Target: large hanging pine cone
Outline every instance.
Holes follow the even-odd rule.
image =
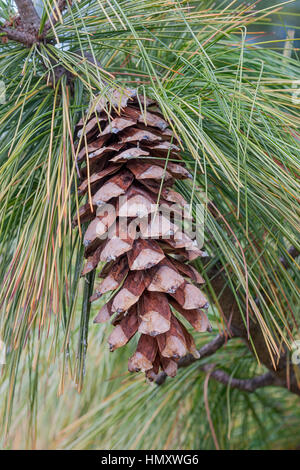
[[[137,332],[141,333],[135,354],[129,359],[129,371],[145,371],[148,379],[154,379],[160,368],[172,377],[176,375],[178,359],[189,352],[198,357],[194,341],[184,325],[173,312],[178,312],[198,331],[207,331],[210,327],[206,314],[200,309],[207,308],[207,300],[196,285],[203,282],[202,276],[188,262],[203,254],[192,239],[183,233],[180,218],[186,202],[180,194],[171,189],[175,180],[191,177],[180,158],[179,144],[154,101],[137,94],[135,90],[113,91],[111,100],[100,98],[88,120],[81,120],[77,126],[79,141],[78,161],[82,180],[79,190],[80,195],[88,193],[88,202],[82,206],[74,220],[74,225],[78,224],[78,214],[81,223],[89,222],[84,238],[86,263],[82,275],[86,274],[96,268],[100,262],[106,263],[98,276],[103,279],[90,300],[93,301],[112,290],[112,297],[101,309],[95,319],[96,323],[106,322],[115,313],[112,323],[115,327],[109,338],[109,343],[111,351],[126,344]],[[157,204],[159,198],[159,210]]]

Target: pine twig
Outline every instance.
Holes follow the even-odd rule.
[[[204,372],[209,373],[210,377],[219,382],[230,387],[251,393],[255,391],[256,389],[274,385],[277,386],[283,386],[270,371],[266,373],[249,379],[240,379],[232,377],[224,371],[219,369],[215,369],[216,365],[214,364],[206,364],[200,367]]]
[[[32,0],[15,0],[20,17],[22,22],[24,26],[35,31],[37,31],[39,27],[40,21],[40,19],[36,11],[32,2]]]
[[[14,27],[10,27],[11,23],[7,21],[4,24],[0,25],[0,33],[4,33],[5,37],[9,39],[23,44],[29,47],[38,41],[38,34],[40,19],[35,9],[31,0],[16,0],[15,2],[18,10],[19,16],[16,20]]]
[[[224,334],[218,334],[212,341],[208,343],[198,350],[200,356],[197,360],[192,354],[188,354],[180,359],[178,362],[178,368],[187,367],[198,360],[212,355],[218,350],[229,340],[234,336],[229,337]],[[167,377],[167,373],[161,372],[157,377],[155,381],[156,385],[162,385],[165,381]]]
[[[9,39],[23,44],[27,46],[27,47],[31,46],[35,41],[36,43],[36,38],[34,35],[27,31],[22,31],[18,29],[14,29],[9,27],[4,26],[0,26],[0,33],[4,33],[5,36]]]
[[[251,341],[249,341],[247,329],[245,326],[240,310],[240,306],[231,288],[223,271],[218,269],[216,264],[208,273],[212,288],[222,307],[222,315],[226,323],[229,327],[234,336],[242,339],[250,351],[257,356],[259,360],[270,372],[274,378],[274,385],[284,387],[296,395],[300,396],[300,388],[298,383],[298,379],[292,364],[287,361],[288,352],[286,348],[282,348],[280,356],[276,358],[276,369],[274,366],[274,358],[270,356],[270,352],[267,346],[263,333],[259,324],[254,320],[250,318],[250,331]],[[290,258],[295,259],[299,253],[295,247],[291,247],[288,251]],[[280,261],[284,267],[289,267],[289,262],[281,257]],[[260,306],[258,300],[256,300],[257,307]]]
[[[284,386],[276,377],[273,373],[268,372],[259,376],[256,376],[250,379],[240,379],[232,377],[222,370],[216,368],[216,364],[203,364],[199,369],[206,373],[215,380],[224,385],[228,385],[230,388],[234,388],[251,393],[260,388],[274,385],[275,386]],[[233,337],[227,337],[223,334],[219,335],[213,340],[198,350],[200,357],[199,359],[194,358],[191,354],[184,356],[178,363],[178,367],[186,367],[199,360],[212,355],[225,344],[225,342]],[[158,385],[162,385],[168,376],[162,371],[154,382]]]

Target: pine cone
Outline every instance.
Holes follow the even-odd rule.
[[[176,376],[178,359],[189,352],[198,357],[193,338],[172,311],[178,312],[199,332],[207,331],[210,327],[207,317],[203,311],[208,305],[205,297],[196,285],[205,282],[194,267],[186,263],[203,254],[192,239],[183,233],[180,218],[186,202],[180,194],[171,189],[175,180],[191,177],[181,160],[179,144],[155,102],[140,95],[135,90],[113,91],[111,101],[102,97],[94,107],[91,117],[85,122],[81,120],[77,127],[79,142],[78,162],[82,179],[79,189],[79,195],[89,192],[89,202],[82,206],[74,220],[74,224],[89,222],[84,238],[86,263],[82,275],[94,270],[100,262],[106,263],[98,276],[103,279],[90,300],[95,301],[108,292],[116,291],[95,317],[95,323],[105,322],[115,313],[112,323],[115,327],[109,338],[110,351],[125,345],[137,332],[141,333],[135,354],[129,359],[129,371],[145,371],[148,378],[152,381],[161,369],[171,376]],[[156,204],[159,196],[159,211]]]

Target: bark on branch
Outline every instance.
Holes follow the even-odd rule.
[[[216,364],[205,364],[199,367],[204,372],[209,373],[212,378],[222,384],[234,388],[251,393],[255,391],[256,389],[269,386],[283,386],[283,385],[272,372],[268,372],[262,375],[254,377],[250,379],[241,379],[232,377],[224,371],[216,368]],[[211,356],[224,345],[224,344],[233,337],[227,337],[223,334],[219,334],[216,338],[199,349],[200,358],[196,359],[190,354],[187,355],[178,362],[178,367],[187,367],[195,362],[207,357]],[[158,375],[155,381],[156,385],[162,385],[168,376],[163,372]]]
[[[2,25],[0,25],[0,33],[4,33],[6,38],[23,44],[28,47],[32,46],[33,44],[39,41],[38,34],[40,22],[40,19],[35,9],[31,0],[16,0],[15,2],[18,10],[19,16],[11,22],[7,21]]]
[[[260,388],[277,385],[278,386],[282,386],[281,382],[277,380],[275,376],[270,372],[268,372],[262,375],[256,376],[250,379],[240,379],[232,377],[222,370],[215,369],[215,364],[204,364],[201,368],[204,372],[209,373],[212,378],[217,381],[232,388],[235,388],[247,392],[251,393]]]
[[[15,29],[8,27],[4,26],[0,26],[0,33],[4,33],[5,36],[9,39],[23,44],[28,47],[30,47],[35,41],[36,43],[36,37],[32,34],[29,32],[23,31],[15,28]]]
[[[224,273],[220,271],[208,273],[212,287],[221,307],[223,317],[230,330],[234,336],[239,337],[243,340],[249,349],[270,372],[274,376],[277,385],[283,386],[293,393],[300,395],[300,390],[294,368],[295,366],[288,361],[288,351],[282,346],[280,350],[280,356],[270,355],[270,350],[267,345],[261,327],[253,318],[249,323],[250,340],[248,337],[248,332],[243,320],[237,300],[231,287],[228,282]]]
[[[45,40],[45,37],[51,26],[56,24],[62,12],[68,4],[71,4],[71,0],[58,0],[56,3],[56,8],[53,13],[47,21],[43,31],[39,36],[40,19],[34,7],[32,0],[16,0],[16,3],[19,15],[14,22],[14,24],[7,22],[0,26],[0,32],[4,33],[8,39],[21,43],[29,47],[36,43],[38,43]]]
[[[34,7],[32,0],[16,0],[19,16],[14,19],[13,22],[7,22],[0,26],[0,33],[3,33],[4,38],[3,40],[7,39],[15,41],[30,47],[34,44],[38,44],[43,41],[47,42],[45,38],[48,31],[58,20],[61,14],[68,4],[71,5],[72,0],[59,0],[55,3],[53,13],[47,21],[43,31],[39,35],[40,19]],[[64,74],[67,78],[67,82],[72,85],[73,76],[64,66],[57,64],[52,64],[53,66],[52,74],[53,80],[50,79],[50,83],[55,84]]]
[[[29,31],[33,30],[36,31],[39,29],[40,19],[37,13],[31,0],[15,0],[21,20],[22,20],[23,25],[29,29]]]

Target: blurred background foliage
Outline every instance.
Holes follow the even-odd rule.
[[[283,269],[279,261],[290,245],[299,246],[299,101],[295,100],[295,83],[300,77],[298,54],[300,6],[298,1],[281,6],[272,2],[150,1],[82,1],[72,7],[48,34],[54,42],[28,49],[19,44],[3,41],[0,47],[1,79],[6,83],[6,103],[0,106],[2,137],[0,152],[0,277],[1,335],[8,347],[7,364],[1,367],[0,397],[1,441],[2,448],[84,449],[234,449],[295,448],[299,446],[300,415],[299,398],[282,389],[268,387],[249,394],[207,380],[197,363],[180,371],[177,377],[160,387],[146,383],[142,375],[129,375],[126,364],[134,344],[110,354],[106,342],[112,326],[94,326],[92,321],[103,300],[86,311],[87,281],[79,277],[83,261],[80,234],[71,228],[71,219],[76,210],[76,173],[73,128],[97,93],[108,94],[108,87],[135,86],[157,100],[184,142],[184,158],[195,178],[191,186],[177,185],[194,206],[204,193],[219,209],[222,217],[216,218],[206,212],[206,249],[211,257],[208,265],[197,263],[203,275],[216,263],[221,263],[240,302],[241,314],[245,318],[245,300],[248,294],[250,311],[264,331],[266,342],[274,355],[283,341],[289,348],[299,332],[299,273],[297,263],[288,259],[288,269]],[[234,377],[249,378],[265,371],[239,339],[230,341],[212,360]],[[225,328],[217,299],[209,311],[213,333],[196,335],[196,344],[200,347]],[[64,78],[53,88],[48,85],[57,62],[76,77],[73,88],[69,88]],[[13,1],[0,1],[1,17],[8,19],[14,11]],[[56,2],[45,0],[40,11],[44,22]],[[292,25],[296,40],[285,54],[287,31]],[[83,58],[85,50],[101,63],[101,67]],[[257,297],[262,305],[260,311],[256,306]]]
[[[294,51],[292,52],[296,55],[300,45],[299,35],[300,27],[300,2],[298,0],[294,2],[287,2],[282,10],[273,13],[265,23],[262,28],[257,24],[253,24],[247,29],[251,33],[256,33],[254,38],[251,38],[252,34],[247,35],[252,43],[259,42],[260,46],[267,47],[280,52],[284,49],[286,39],[288,34],[288,30],[293,30],[296,38],[293,44]],[[257,4],[258,8],[274,6],[274,2],[270,0],[264,0]],[[238,3],[243,3],[239,1]]]

